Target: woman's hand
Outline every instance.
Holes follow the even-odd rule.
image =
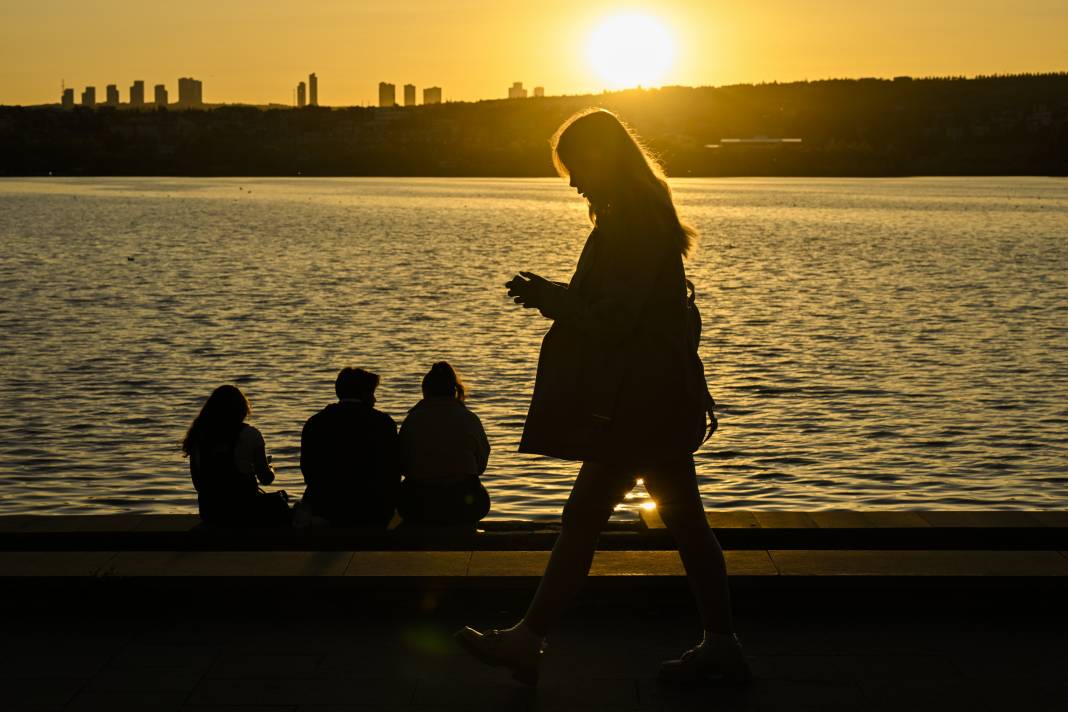
[[[536,274],[531,272],[522,271],[506,284],[508,295],[513,298],[514,302],[526,308],[541,308],[545,303],[547,291],[555,285]]]

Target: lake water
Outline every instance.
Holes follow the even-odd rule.
[[[299,435],[304,419],[333,399],[333,376],[345,364],[381,372],[379,406],[400,421],[418,398],[420,377],[434,360],[447,359],[463,373],[494,450],[486,479],[496,518],[557,518],[578,465],[516,453],[546,321],[510,303],[502,285],[519,268],[566,281],[589,229],[583,203],[560,180],[374,179],[150,179],[0,180],[0,513],[194,512],[195,498],[178,444],[202,401],[216,384],[236,382],[249,396],[285,489],[300,494]],[[784,509],[1047,509],[1068,507],[1068,180],[927,178],[890,180],[692,179],[673,181],[681,214],[702,233],[698,252],[687,262],[705,319],[703,353],[722,428],[697,456],[702,493],[708,508]],[[617,515],[631,518],[646,496],[639,489]]]

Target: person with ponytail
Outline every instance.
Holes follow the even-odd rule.
[[[189,458],[192,481],[197,492],[200,516],[206,524],[225,526],[287,526],[290,522],[290,512],[285,491],[265,493],[258,484],[269,485],[275,480],[275,473],[267,454],[263,437],[259,430],[245,422],[251,411],[251,405],[243,392],[235,385],[222,385],[213,391],[192,423],[182,443],[183,454]]]
[[[455,526],[475,526],[490,510],[490,498],[480,479],[488,464],[490,445],[480,420],[466,405],[467,391],[459,375],[448,362],[441,361],[433,364],[422,380],[423,398],[409,412],[400,429],[401,468],[404,476],[398,502],[398,512],[406,526],[446,525]]]
[[[545,639],[583,584],[589,571],[600,532],[616,507],[641,477],[678,547],[703,622],[703,641],[680,657],[661,664],[660,677],[674,682],[708,677],[741,684],[749,678],[748,666],[734,631],[724,555],[706,519],[698,489],[693,454],[715,426],[711,399],[698,353],[697,312],[689,299],[683,259],[693,250],[696,232],[679,219],[665,174],[634,133],[611,112],[593,108],[570,117],[552,138],[553,158],[558,171],[586,201],[593,226],[569,283],[551,281],[531,272],[521,272],[505,285],[516,304],[539,312],[552,323],[542,343],[534,389],[519,450],[582,463],[562,515],[561,527],[540,585],[524,617],[511,628],[481,632],[468,627],[457,632],[457,640],[480,661],[508,667],[517,680],[535,685]]]

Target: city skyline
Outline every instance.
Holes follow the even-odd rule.
[[[633,10],[647,14],[670,42],[662,73],[644,86],[706,86],[843,77],[943,76],[1056,71],[1068,68],[1068,45],[1060,36],[1068,21],[1068,4],[1043,0],[980,7],[958,0],[932,5],[906,0],[889,7],[870,1],[826,0],[800,8],[783,0],[763,0],[741,6],[685,0],[630,5],[594,0],[579,8],[553,0],[533,6],[512,0],[444,6],[424,0],[399,0],[387,10],[324,0],[307,9],[289,0],[263,5],[241,0],[221,4],[195,0],[166,10],[125,0],[106,0],[91,4],[54,0],[8,9],[0,34],[0,105],[57,103],[61,81],[74,87],[112,83],[124,88],[139,77],[197,76],[212,87],[211,95],[230,103],[292,105],[295,81],[309,65],[331,79],[318,97],[323,106],[374,105],[376,78],[396,76],[416,86],[447,86],[450,100],[469,101],[496,97],[519,77],[534,78],[556,95],[596,93],[635,81],[633,69],[615,82],[601,75],[589,55],[591,37],[613,14]]]

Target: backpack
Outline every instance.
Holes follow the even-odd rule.
[[[704,410],[701,443],[706,442],[718,428],[718,422],[714,412],[715,402],[709,390],[704,370],[704,366],[699,354],[699,348],[702,329],[702,319],[696,303],[696,288],[692,281],[686,278],[685,282],[687,290],[687,318],[691,340],[692,354],[695,369],[700,375],[700,383],[703,390],[703,406]]]

